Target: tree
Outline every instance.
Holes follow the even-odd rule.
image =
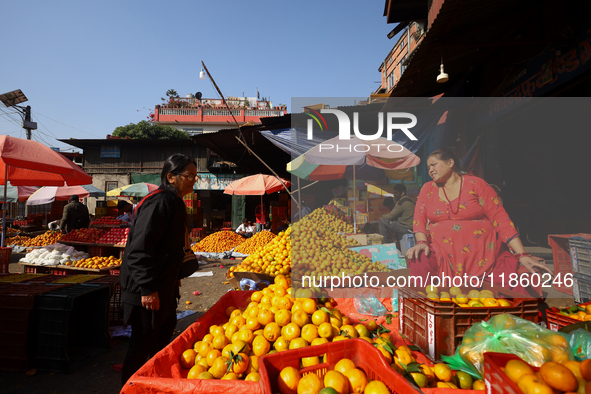
[[[170,126],[164,126],[152,123],[144,120],[139,122],[136,124],[131,123],[125,126],[117,127],[112,134],[114,136],[123,138],[128,137],[132,139],[159,139],[182,140],[189,140],[190,138],[188,133]]]

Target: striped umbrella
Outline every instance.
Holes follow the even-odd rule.
[[[153,184],[147,183],[141,182],[143,183],[130,184],[107,192],[106,195],[112,197],[126,196],[129,197],[138,197],[142,198],[158,188],[158,186]]]

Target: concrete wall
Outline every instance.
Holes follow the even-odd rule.
[[[130,184],[130,174],[93,174],[93,181],[92,185],[106,192],[106,182],[117,181],[117,187],[121,187]],[[94,215],[95,211],[97,198],[89,197],[86,202],[90,213]],[[104,197],[97,200],[104,200]]]

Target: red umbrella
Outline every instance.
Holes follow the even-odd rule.
[[[248,195],[259,195],[270,194],[281,190],[285,187],[289,187],[291,184],[288,180],[281,178],[281,182],[277,177],[263,174],[258,174],[243,178],[233,182],[226,187],[224,191],[225,194]]]
[[[0,136],[0,185],[6,185],[9,181],[14,186],[62,186],[67,182],[69,186],[92,184],[92,178],[76,165],[59,153],[36,141],[21,139],[9,136]],[[3,209],[3,222],[1,243],[3,247],[5,236],[5,213]]]

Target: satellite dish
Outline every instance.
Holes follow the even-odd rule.
[[[201,92],[197,92],[195,95],[195,96],[199,101],[202,97],[202,93]]]

